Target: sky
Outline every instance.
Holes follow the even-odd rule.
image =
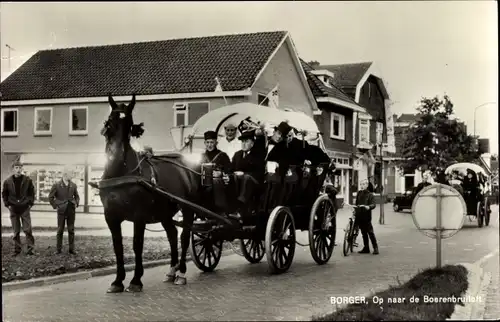
[[[393,113],[413,113],[420,98],[448,95],[454,104],[456,115],[467,123],[469,132],[474,132],[474,114],[476,114],[476,134],[490,139],[491,153],[498,153],[498,31],[497,3],[493,1],[397,1],[361,1],[345,2],[295,1],[291,2],[155,2],[144,3],[126,2],[120,3],[64,2],[54,3],[0,2],[1,80],[3,80],[39,50],[91,45],[99,45],[250,32],[281,30],[289,31],[300,56],[307,61],[316,60],[323,64],[333,64],[372,61],[385,82],[394,105]],[[9,65],[7,44],[13,48]]]

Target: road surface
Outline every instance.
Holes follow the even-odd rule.
[[[369,292],[383,289],[396,284],[398,279],[403,282],[422,269],[435,265],[435,242],[415,230],[410,213],[394,213],[387,210],[385,227],[374,224],[380,246],[380,256],[355,254],[343,258],[340,246],[336,248],[330,263],[322,266],[315,265],[307,247],[297,246],[295,258],[291,268],[286,274],[275,276],[268,275],[265,258],[261,264],[250,265],[239,255],[231,255],[222,258],[217,270],[212,273],[201,273],[191,262],[188,266],[188,286],[182,287],[161,283],[167,268],[163,267],[146,270],[143,278],[144,292],[139,294],[105,294],[106,289],[115,276],[107,276],[43,287],[8,292],[4,292],[4,320],[9,321],[90,321],[201,320],[308,320],[311,316],[327,313],[335,308],[330,302],[331,296],[361,296]],[[465,228],[452,238],[443,242],[443,263],[474,262],[499,248],[498,210],[495,206],[492,221],[489,227],[477,228],[476,222],[466,222]],[[349,214],[345,211],[339,214],[338,226],[342,227],[346,223]],[[342,230],[338,228],[337,241],[341,241]],[[301,234],[300,241],[307,241],[306,235]],[[128,273],[126,283],[133,277]]]

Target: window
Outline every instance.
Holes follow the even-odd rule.
[[[369,120],[365,120],[361,119],[359,121],[359,143],[364,144],[369,144],[369,140],[370,126]]]
[[[257,95],[258,101],[258,105],[267,106],[269,106],[269,100],[267,96],[263,94],[258,93],[260,94]]]
[[[34,135],[50,135],[52,130],[53,113],[53,109],[50,107],[38,107],[34,109]]]
[[[376,140],[377,144],[381,144],[383,141],[383,123],[381,122],[377,122],[376,125]]]
[[[334,139],[345,140],[345,117],[342,115],[335,113],[331,112],[330,125],[330,137]]]
[[[18,134],[18,109],[16,108],[7,108],[1,110],[1,135],[4,136],[17,136]]]
[[[182,126],[186,126],[193,125],[200,117],[209,112],[210,108],[209,102],[191,102],[187,103],[175,103],[173,107],[174,109],[174,127]]]
[[[84,106],[74,106],[70,107],[69,120],[69,133],[72,135],[88,135],[88,107]]]

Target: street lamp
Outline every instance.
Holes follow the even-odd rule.
[[[474,129],[473,127],[474,138],[476,135],[476,113],[479,108],[486,105],[491,104],[497,104],[497,102],[487,102],[485,103],[484,103],[480,105],[475,107],[474,110]]]

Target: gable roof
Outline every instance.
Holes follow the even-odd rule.
[[[107,96],[110,92],[117,96],[134,94],[143,95],[213,92],[216,86],[215,77],[219,77],[223,91],[235,91],[249,89],[276,48],[288,34],[284,31],[278,31],[180,39],[100,46],[82,47],[39,51],[0,84],[0,92],[4,101],[50,99],[65,98],[98,97]]]
[[[317,69],[325,69],[331,71],[334,75],[334,82],[341,87],[356,87],[368,70],[372,64],[372,62],[363,62],[359,63],[342,64],[330,65],[322,65]]]
[[[402,113],[400,116],[396,118],[395,122],[400,123],[412,123],[417,121],[419,117],[417,114]]]
[[[309,86],[313,94],[316,98],[321,97],[329,97],[334,98],[346,103],[356,105],[360,109],[364,109],[358,105],[355,101],[344,92],[339,87],[334,84],[330,87],[326,86],[317,76],[312,73],[315,69],[303,60],[303,59],[299,59],[305,72]]]

